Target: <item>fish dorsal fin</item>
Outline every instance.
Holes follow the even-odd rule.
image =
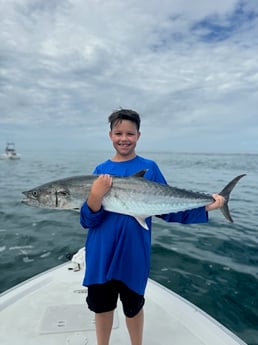
[[[141,170],[132,175],[134,177],[143,177],[145,173],[146,173],[148,169],[145,169]]]

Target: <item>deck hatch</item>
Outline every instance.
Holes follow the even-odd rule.
[[[70,332],[95,330],[95,326],[94,313],[89,311],[86,305],[78,304],[73,304],[69,305],[63,305],[49,306],[46,310],[43,316],[40,327],[40,334],[59,333]],[[118,317],[115,311],[114,317],[113,328],[118,328]]]

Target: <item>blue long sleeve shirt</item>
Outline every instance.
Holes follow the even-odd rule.
[[[150,269],[151,237],[151,217],[145,219],[150,231],[145,231],[133,217],[107,211],[102,208],[97,212],[92,212],[85,201],[81,208],[80,215],[81,225],[85,228],[89,229],[86,242],[86,270],[83,285],[87,286],[93,284],[101,284],[113,279],[119,280],[123,282],[132,290],[143,296],[145,290]],[[119,176],[130,176],[143,169],[147,170],[144,177],[152,181],[166,184],[166,181],[158,166],[154,161],[138,156],[133,159],[123,162],[115,162],[108,160],[98,165],[94,171],[94,174],[107,174]],[[208,216],[204,206],[195,209],[158,216],[168,222],[176,222],[185,224],[204,223],[208,222]]]

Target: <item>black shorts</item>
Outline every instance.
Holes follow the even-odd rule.
[[[138,294],[127,287],[123,282],[116,280],[112,280],[102,284],[96,284],[88,286],[88,295],[86,299],[88,306],[90,310],[96,313],[108,312],[114,310],[117,306],[118,297],[119,295],[123,306],[123,310],[125,315],[130,318],[136,316],[143,306],[145,301],[144,296]]]

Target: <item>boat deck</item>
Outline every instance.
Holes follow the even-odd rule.
[[[35,277],[0,295],[0,323],[1,345],[19,345],[23,344],[30,345],[53,345],[62,344],[77,345],[96,344],[94,314],[88,310],[85,301],[87,289],[81,286],[84,270],[74,271],[72,263],[66,263]],[[149,280],[146,292],[144,338],[144,344],[153,345],[237,345],[245,343],[238,338],[220,324],[196,307],[154,281]],[[129,345],[130,343],[121,307],[119,303],[115,316],[110,344]]]

